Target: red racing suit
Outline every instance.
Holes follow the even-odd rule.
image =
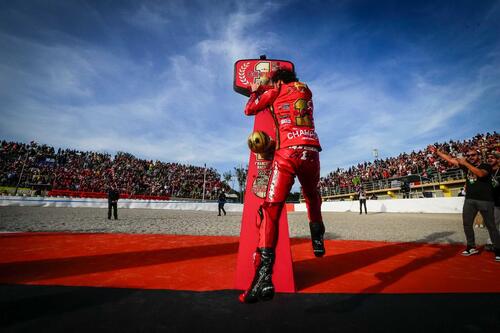
[[[265,201],[263,205],[263,217],[260,228],[259,248],[275,248],[277,237],[277,228],[282,210],[286,199],[293,185],[295,176],[297,176],[301,186],[307,209],[309,222],[318,222],[322,224],[321,205],[321,197],[317,188],[320,175],[320,167],[319,154],[321,147],[314,126],[312,94],[306,84],[299,82],[293,82],[286,84],[282,84],[279,88],[269,90],[261,94],[252,92],[246,106],[245,115],[253,115],[267,108],[271,111],[275,124],[276,136],[276,148]]]

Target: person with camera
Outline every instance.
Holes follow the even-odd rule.
[[[434,154],[447,161],[447,162],[460,168],[466,173],[466,191],[462,215],[464,231],[467,243],[467,247],[462,253],[463,256],[471,256],[479,253],[475,243],[475,238],[473,226],[475,216],[479,212],[482,216],[494,248],[495,256],[495,261],[500,261],[500,235],[494,221],[494,195],[492,183],[492,168],[489,164],[481,162],[480,154],[478,150],[473,148],[469,149],[464,157],[453,157],[433,146],[427,148]]]
[[[365,214],[367,214],[367,207],[366,203],[367,197],[366,190],[361,186],[359,189],[358,193],[360,206],[360,216],[362,213],[362,208],[364,205]]]

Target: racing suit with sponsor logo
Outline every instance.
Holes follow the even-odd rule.
[[[320,168],[319,153],[321,149],[320,143],[314,127],[312,94],[306,84],[299,82],[293,82],[286,84],[282,84],[279,88],[268,90],[263,93],[255,92],[251,94],[245,109],[245,115],[254,115],[260,111],[269,108],[274,119],[276,134],[276,147],[265,201],[262,208],[262,219],[260,227],[259,248],[275,248],[277,237],[277,228],[280,216],[286,199],[293,185],[295,176],[297,176],[302,188],[303,195],[306,202],[309,221],[312,230],[313,224],[321,228],[321,238],[324,230],[321,212],[321,197],[317,188],[320,175]]]

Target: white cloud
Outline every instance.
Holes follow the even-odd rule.
[[[271,2],[240,2],[196,3],[196,11],[192,2],[170,1],[157,3],[142,3],[134,11],[116,12],[131,26],[119,26],[121,34],[113,34],[115,45],[86,42],[63,32],[40,27],[43,38],[35,39],[0,32],[0,85],[1,111],[0,137],[26,141],[35,140],[57,146],[62,145],[85,150],[126,151],[145,158],[214,165],[222,172],[248,160],[246,138],[252,128],[253,118],[243,116],[245,98],[232,91],[233,66],[236,59],[253,58],[268,51],[300,56],[295,36],[278,36],[268,18],[284,7]],[[406,151],[411,147],[428,144],[428,137],[449,137],[454,119],[473,107],[487,91],[499,90],[498,51],[490,53],[491,64],[484,65],[474,79],[445,78],[438,84],[429,77],[430,69],[406,76],[405,91],[400,94],[389,89],[387,74],[381,68],[391,67],[398,71],[402,60],[396,57],[375,65],[372,72],[361,75],[355,70],[325,66],[322,58],[306,59],[299,66],[313,70],[322,65],[321,75],[309,82],[314,94],[318,131],[323,144],[322,169],[324,174],[339,166],[348,166],[355,162],[371,159],[372,148],[378,148],[384,156]],[[135,38],[132,46],[127,39],[127,30],[139,34],[141,29],[165,45],[175,41],[177,46],[158,58],[146,49],[139,58],[133,53],[142,46]],[[336,32],[336,38],[355,28],[351,21],[341,21],[340,25],[302,42],[310,48],[310,54],[330,43],[329,34]],[[433,60],[414,45],[406,45],[414,56],[410,61],[403,55],[404,61],[429,63]],[[350,47],[366,36],[354,31],[355,39],[346,42]],[[102,28],[110,34],[116,26]],[[339,42],[338,49],[346,45]],[[432,75],[443,75],[444,71]]]
[[[323,148],[322,157],[322,169],[324,174],[338,167],[347,167],[360,161],[373,160],[372,151],[375,147],[383,153],[382,157],[395,156],[401,152],[410,151],[416,147],[424,148],[429,143],[428,138],[433,137],[449,139],[454,130],[451,125],[456,117],[469,111],[492,86],[499,86],[498,79],[499,75],[491,76],[486,79],[483,75],[478,74],[474,80],[468,81],[457,79],[441,84],[432,83],[422,75],[414,75],[409,90],[402,96],[384,88],[384,77],[382,73],[374,79],[353,77],[352,73],[326,73],[321,77],[310,83],[315,95],[315,118]]]
[[[125,15],[124,18],[131,24],[139,28],[149,31],[157,33],[163,33],[171,21],[167,16],[169,14],[164,12],[164,8],[150,3],[142,3],[139,8],[139,9],[133,12],[129,15]]]
[[[218,20],[218,30],[213,30],[208,39],[196,41],[190,49],[178,50],[175,55],[169,57],[168,65],[159,73],[152,74],[151,64],[134,62],[129,54],[88,45],[77,40],[72,40],[71,44],[48,45],[43,42],[1,35],[4,42],[12,48],[10,56],[21,55],[23,59],[7,65],[4,56],[2,62],[0,85],[8,87],[9,82],[16,81],[19,89],[5,89],[2,95],[11,99],[10,109],[2,111],[4,118],[0,130],[3,137],[16,137],[26,141],[34,139],[43,143],[86,150],[127,151],[142,157],[198,164],[215,164],[226,169],[247,161],[246,137],[251,130],[251,120],[245,118],[242,111],[245,99],[232,91],[232,73],[234,60],[255,55],[263,38],[246,37],[245,31],[262,19],[261,13],[247,14],[236,12],[209,20]],[[152,13],[144,5],[133,19]],[[157,26],[168,23],[169,19],[152,21]],[[113,95],[118,89],[123,89],[122,94]],[[31,69],[25,70],[23,63],[27,63]]]

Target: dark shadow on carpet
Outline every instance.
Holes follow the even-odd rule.
[[[424,246],[430,246],[425,242],[431,242],[449,236],[450,233],[444,232],[440,233],[434,233],[416,243],[387,243],[388,245],[351,252],[343,254],[331,254],[319,259],[315,258],[294,262],[294,270],[297,287],[299,291],[346,274],[350,273],[359,269],[405,252]],[[397,272],[388,273],[380,277],[381,283],[365,292],[370,293],[376,293],[398,280],[403,276],[422,267],[457,255],[457,249],[444,245],[435,244],[431,245],[437,248],[438,252],[429,257],[417,258],[409,264],[397,269]]]
[[[77,287],[0,285],[1,302],[0,307],[0,324],[3,332],[208,332],[323,332],[496,332],[500,326],[500,294],[363,294],[363,300],[358,306],[349,308],[345,311],[323,311],[333,304],[340,304],[347,299],[354,299],[361,295],[343,294],[279,294],[270,302],[249,305],[237,303],[238,291],[228,290],[211,292],[168,291]]]
[[[134,267],[147,266],[171,262],[189,260],[236,253],[238,250],[238,242],[177,248],[149,250],[75,257],[27,261],[7,263],[0,264],[0,280],[15,284],[20,283],[26,283],[49,279],[65,277],[100,272],[112,271]]]

